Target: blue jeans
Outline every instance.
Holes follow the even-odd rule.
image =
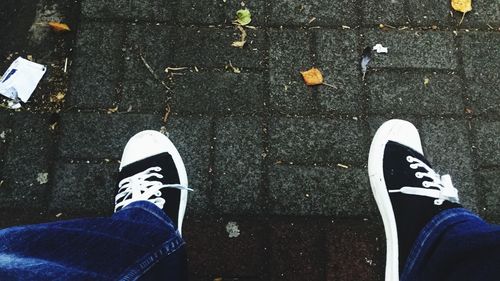
[[[462,208],[457,208],[444,211],[435,216],[424,228],[419,235],[409,256],[400,279],[406,281],[421,280],[431,281],[460,280],[474,280],[487,281],[500,280],[500,226],[488,224],[476,215]]]
[[[187,274],[185,250],[183,241],[175,230],[169,218],[152,203],[141,201],[129,205],[109,218],[83,219],[17,227],[7,229],[0,231],[0,280],[174,280],[187,280]],[[423,229],[416,242],[401,276],[401,280],[500,280],[500,227],[488,224],[467,210],[459,208],[445,211],[439,214]]]
[[[0,231],[0,280],[156,280],[187,280],[187,274],[184,242],[164,212],[148,201],[138,201],[130,204],[109,218],[82,219],[24,226],[8,228]]]

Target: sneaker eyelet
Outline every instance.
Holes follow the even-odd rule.
[[[417,169],[418,167],[418,165],[416,164],[410,164],[410,168],[413,169]]]
[[[415,177],[419,178],[423,178],[423,174],[420,172],[416,172],[415,175]]]
[[[428,182],[427,181],[423,181],[422,185],[424,186],[422,187],[428,188],[430,186]]]
[[[409,163],[413,162],[413,157],[409,156],[406,157],[407,162],[411,162]]]

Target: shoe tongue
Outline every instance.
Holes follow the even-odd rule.
[[[159,167],[163,170],[160,173],[165,177],[162,179],[154,179],[167,183],[178,183],[178,179],[177,170],[175,169],[175,165],[171,156],[169,153],[163,153],[154,155],[132,163],[128,165],[123,167],[119,173],[118,178],[118,183],[123,179],[144,171],[152,167]],[[172,176],[167,177],[167,174]]]

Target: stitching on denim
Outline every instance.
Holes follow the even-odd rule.
[[[118,280],[129,281],[136,280],[144,274],[162,258],[170,255],[174,253],[186,244],[185,243],[180,236],[176,235],[172,238],[162,244],[159,249],[156,250],[147,254],[141,258],[133,265],[125,270],[124,272]]]

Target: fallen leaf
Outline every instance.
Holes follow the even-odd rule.
[[[236,25],[236,26],[239,30],[241,34],[240,36],[240,40],[239,41],[235,41],[230,45],[233,47],[243,48],[246,43],[246,40],[247,34],[244,28],[240,25]]]
[[[372,56],[371,49],[373,48],[369,47],[366,47],[363,51],[361,61],[361,67],[362,75],[362,80],[364,81],[368,66],[368,65],[371,60],[371,54]]]
[[[474,113],[473,112],[473,110],[469,108],[465,108],[465,113],[470,114]]]
[[[247,9],[241,9],[236,12],[237,19],[236,20],[239,24],[243,26],[249,24],[251,21],[251,14],[249,10]]]
[[[472,7],[471,0],[451,0],[451,5],[454,10],[464,13],[461,19],[459,24],[461,24],[463,20],[466,13],[471,11],[472,9]]]
[[[57,22],[49,22],[48,25],[55,31],[60,32],[64,32],[71,31],[71,30],[68,25],[63,23]]]
[[[323,78],[322,74],[319,69],[313,67],[313,68],[310,69],[306,71],[302,71],[300,72],[307,86],[319,85],[323,84]]]

